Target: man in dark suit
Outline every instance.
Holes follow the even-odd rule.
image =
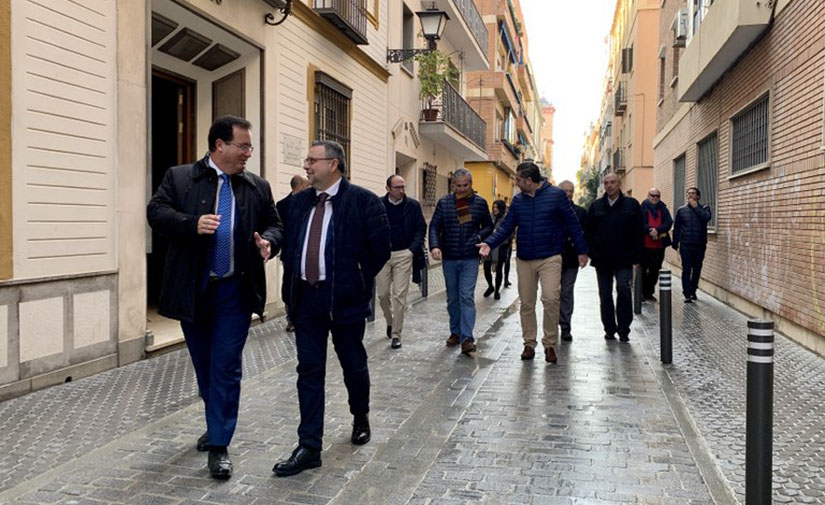
[[[276,207],[283,224],[289,211],[289,207],[295,194],[299,193],[309,187],[309,182],[302,176],[298,175],[294,175],[290,181],[291,191],[288,195],[276,203]],[[294,325],[287,315],[287,325],[285,329],[286,332],[290,333],[294,331]],[[282,292],[282,299],[286,300],[285,293]],[[289,308],[286,306],[286,312],[289,313]],[[282,288],[284,284],[282,283]]]
[[[345,176],[346,158],[341,144],[329,141],[316,141],[310,149],[303,165],[312,188],[295,195],[289,210],[282,256],[285,269],[285,286],[291,318],[295,326],[298,367],[297,387],[301,420],[298,429],[298,445],[289,458],[274,465],[273,472],[278,476],[290,476],[321,465],[324,409],[324,384],[328,336],[332,333],[332,342],[342,368],[351,413],[354,417],[351,443],[358,445],[367,444],[371,435],[368,416],[370,384],[366,351],[363,344],[365,321],[369,313],[375,277],[390,257],[390,231],[386,213],[380,200],[374,193],[350,183]]]
[[[208,134],[209,154],[197,163],[170,168],[147,208],[148,220],[153,229],[170,240],[159,306],[160,314],[180,321],[194,367],[200,392],[205,405],[207,431],[197,441],[198,450],[209,451],[208,466],[211,476],[218,479],[228,479],[233,471],[227,450],[237,424],[242,370],[241,357],[253,312],[262,315],[266,296],[264,265],[280,249],[282,230],[268,181],[244,170],[253,150],[250,133],[251,123],[241,118],[225,116],[216,120]]]

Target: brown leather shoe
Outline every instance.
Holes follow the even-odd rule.
[[[461,352],[464,354],[470,354],[471,352],[475,352],[477,351],[477,347],[474,341],[469,339],[461,343]]]
[[[556,363],[557,361],[557,357],[553,347],[549,347],[545,348],[545,361],[549,363]]]
[[[530,360],[534,359],[535,355],[535,350],[531,347],[527,345],[525,345],[522,353],[521,354],[521,360]]]
[[[446,345],[449,347],[453,347],[458,345],[460,342],[460,336],[455,334],[451,334],[446,341]]]

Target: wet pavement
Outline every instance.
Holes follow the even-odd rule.
[[[366,344],[370,358],[372,442],[359,448],[348,443],[351,421],[335,353],[329,354],[323,467],[288,478],[272,477],[271,466],[294,449],[298,414],[293,340],[279,318],[254,327],[246,348],[240,420],[230,451],[236,472],[228,482],[212,481],[205,467],[205,455],[196,451],[193,444],[204,428],[202,409],[186,351],[175,352],[1,403],[0,503],[89,505],[94,504],[440,504],[683,504],[744,503],[744,422],[745,318],[707,296],[684,310],[674,302],[674,364],[664,368],[658,362],[657,305],[647,304],[635,324],[629,345],[602,339],[593,269],[584,270],[577,284],[572,342],[558,345],[559,364],[520,360],[521,342],[515,287],[503,291],[502,301],[482,297],[483,278],[477,288],[479,354],[472,359],[442,344],[448,333],[445,298],[439,290],[440,271],[433,270],[430,297],[415,304],[407,317],[402,350],[391,350],[381,318],[367,326]],[[825,503],[823,400],[825,361],[781,337],[777,342],[775,496],[776,503]]]

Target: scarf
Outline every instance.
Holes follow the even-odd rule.
[[[651,215],[654,219],[658,219],[658,214],[660,209],[666,208],[666,205],[661,201],[656,204],[649,203],[649,200],[645,200],[641,205],[643,211],[649,211]]]
[[[456,194],[455,197],[456,207],[458,218],[459,223],[462,224],[468,223],[472,221],[472,215],[470,211],[469,200],[470,196],[472,196],[472,192],[468,192],[463,195]]]

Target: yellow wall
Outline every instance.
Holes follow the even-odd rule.
[[[11,168],[11,152],[8,142],[11,138],[11,82],[10,3],[4,1],[0,11],[0,57],[0,137],[7,141],[6,148],[0,150],[0,279],[7,279],[12,277],[12,219]]]
[[[512,200],[513,192],[513,181],[506,171],[495,166],[495,164],[487,162],[481,162],[479,163],[466,163],[465,167],[470,170],[473,176],[473,188],[479,195],[485,198],[491,207],[493,200],[504,199],[508,204]]]

